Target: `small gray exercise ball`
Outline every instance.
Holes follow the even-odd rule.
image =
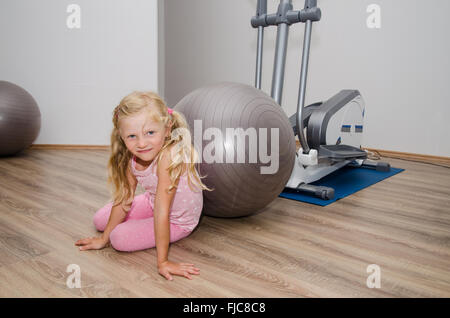
[[[28,147],[34,142],[38,135],[41,127],[41,114],[38,106],[35,100],[27,91],[15,84],[5,81],[0,81],[0,156],[8,156],[16,154]]]
[[[295,159],[295,140],[293,130],[286,115],[278,104],[264,92],[251,86],[235,83],[220,83],[207,86],[193,91],[178,102],[174,109],[182,113],[187,121],[201,161],[199,165],[199,171],[202,176],[207,176],[201,181],[214,191],[204,191],[204,200],[203,213],[209,216],[229,218],[247,216],[261,211],[282,192],[292,172]],[[250,134],[239,142],[237,138],[226,138],[227,127],[236,132],[238,128]],[[219,163],[210,159],[205,160],[205,154],[223,154],[223,162]],[[270,170],[271,164],[274,171],[269,173],[262,173],[261,168],[265,167]],[[199,125],[194,126],[194,120],[201,120],[201,128],[199,134]],[[272,131],[278,131],[278,138],[272,138]],[[245,160],[237,159],[239,153],[245,155]],[[227,154],[234,154],[234,160],[227,159]],[[256,158],[251,159],[251,153],[257,154]],[[265,155],[273,156],[269,161]],[[278,165],[272,164],[278,159]],[[275,153],[271,153],[272,145]],[[253,144],[249,141],[253,138]]]

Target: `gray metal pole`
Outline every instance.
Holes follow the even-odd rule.
[[[259,89],[261,89],[262,66],[263,43],[264,27],[260,26],[258,28],[257,50],[256,68],[255,83],[255,87]]]
[[[283,85],[284,79],[285,65],[288,37],[289,25],[286,23],[280,23],[277,28],[277,32],[276,47],[274,63],[274,68],[272,80],[272,85],[271,96],[277,103],[281,105]],[[280,6],[287,4],[291,4],[292,0],[280,0]]]
[[[257,89],[261,89],[262,66],[263,43],[264,31],[264,26],[258,26],[257,52],[256,68],[255,81],[255,86]],[[255,18],[265,18],[267,11],[267,0],[258,0],[257,3],[256,15]]]
[[[305,102],[306,89],[308,68],[310,48],[312,27],[312,21],[307,20],[305,30],[303,50],[301,70],[300,82],[298,103],[297,110],[297,118],[296,120],[297,134],[302,147],[305,154],[309,153],[310,149],[307,143],[304,133],[303,118],[302,113],[304,108]]]

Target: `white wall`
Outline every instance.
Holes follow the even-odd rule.
[[[33,95],[39,105],[42,116],[42,124],[40,134],[34,144],[79,144],[108,145],[111,128],[111,113],[122,97],[134,90],[158,90],[158,77],[157,0],[0,0],[0,79],[12,82],[24,88]],[[66,11],[69,4],[78,4],[81,8],[81,29],[69,29],[66,25],[66,20],[69,15]]]
[[[322,10],[322,20],[313,26],[313,33],[306,103],[327,99],[342,88],[355,88],[360,90],[366,102],[366,119],[363,146],[380,149],[450,157],[450,129],[447,124],[450,117],[450,42],[448,34],[450,27],[450,0],[438,0],[426,2],[421,0],[318,0],[319,6]],[[256,0],[165,0],[165,97],[172,106],[189,92],[208,83],[223,81],[233,81],[254,85],[254,80],[257,31],[250,26],[250,18],[255,14]],[[282,107],[291,116],[296,109],[304,25],[298,24],[290,28]],[[270,94],[276,32],[276,27],[265,28],[265,40],[263,78],[263,90]],[[369,29],[366,24],[368,5],[373,3],[381,6],[381,29]],[[279,1],[268,0],[268,13],[275,13]],[[293,0],[294,9],[303,8],[304,0]]]

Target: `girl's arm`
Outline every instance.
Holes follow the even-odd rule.
[[[170,209],[176,190],[177,189],[172,189],[169,193],[167,190],[171,184],[170,176],[168,170],[167,170],[170,164],[170,160],[169,151],[165,151],[162,155],[161,159],[157,166],[158,183],[156,193],[154,209],[155,238],[156,242],[157,256],[158,268],[161,263],[168,261],[168,252],[170,237],[170,223],[169,219]]]
[[[93,237],[79,240],[74,244],[80,246],[79,250],[99,249],[104,248],[108,243],[110,234],[115,227],[119,224],[123,222],[127,214],[127,212],[123,208],[121,203],[117,205],[112,207],[109,219],[107,225],[105,229],[100,237]],[[137,186],[137,180],[131,171],[131,168],[127,170],[127,177],[130,184],[133,197]]]
[[[122,204],[118,204],[112,208],[108,222],[106,227],[102,234],[102,238],[107,242],[109,242],[109,238],[110,234],[115,227],[119,224],[123,222],[127,214],[127,213],[123,208]],[[132,198],[136,190],[137,184],[137,179],[131,171],[131,159],[129,163],[129,167],[127,170],[127,178],[130,185],[131,193]]]
[[[164,152],[157,167],[158,182],[154,208],[154,225],[157,254],[157,261],[159,273],[169,280],[173,280],[171,274],[179,275],[192,279],[191,274],[198,274],[199,269],[195,268],[193,264],[179,263],[173,263],[168,260],[168,254],[170,238],[170,209],[176,192],[176,188],[172,189],[169,193],[168,189],[171,184],[168,168],[171,162],[170,153],[170,149]],[[179,180],[177,180],[175,185],[178,185]]]

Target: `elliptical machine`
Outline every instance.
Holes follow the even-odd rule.
[[[291,176],[286,185],[287,188],[314,195],[322,199],[327,200],[334,198],[334,188],[315,186],[310,184],[347,165],[375,169],[379,171],[390,171],[390,164],[383,162],[374,162],[367,159],[367,152],[361,149],[365,104],[359,90],[342,90],[324,102],[320,102],[305,106],[306,85],[310,50],[312,23],[321,20],[321,10],[317,6],[317,0],[305,0],[304,9],[297,11],[293,10],[292,0],[281,0],[276,13],[267,15],[267,0],[258,0],[256,15],[251,20],[251,26],[258,29],[257,53],[255,83],[255,87],[261,90],[263,35],[264,27],[276,25],[277,31],[276,48],[271,91],[271,96],[277,103],[281,105],[289,25],[296,23],[305,23],[305,29],[302,58],[297,112],[290,117],[290,121],[295,134],[298,138],[301,146],[296,155],[296,160]]]

